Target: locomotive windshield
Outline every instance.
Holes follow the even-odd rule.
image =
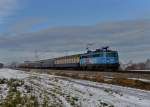
[[[116,52],[107,52],[106,55],[106,57],[118,57],[118,53]]]

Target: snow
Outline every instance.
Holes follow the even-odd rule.
[[[145,82],[146,82],[150,83],[150,79],[146,79],[136,78],[130,78],[128,79],[139,80]]]
[[[0,69],[0,76],[1,80],[3,78],[9,79],[13,78],[22,79],[28,77],[28,74],[27,74],[22,71],[17,70],[13,70],[5,68],[4,69]]]
[[[82,107],[150,107],[150,91],[148,91],[132,88],[119,86],[108,84],[93,82],[85,80],[78,80],[66,77],[56,76],[52,75],[29,72],[28,73],[23,71],[18,70],[4,69],[0,69],[0,78],[15,78],[22,79],[24,80],[26,85],[31,86],[33,87],[35,95],[39,96],[44,93],[45,96],[46,94],[50,102],[52,102],[56,104],[61,105],[64,107],[77,107],[75,106]],[[39,97],[39,100],[42,101],[41,97]]]
[[[1,86],[0,84],[0,92],[1,90],[0,95],[0,103],[1,101],[1,100],[6,98],[8,91],[8,86],[6,84],[2,84]]]

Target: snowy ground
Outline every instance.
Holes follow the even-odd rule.
[[[8,79],[13,78],[22,79],[27,77],[30,76],[22,71],[15,70],[7,69],[0,69],[0,78],[7,78]]]
[[[20,79],[24,81],[24,84],[17,88],[22,94],[23,95],[32,94],[36,96],[40,104],[44,103],[45,101],[47,102],[49,106],[58,107],[150,107],[150,91],[147,91],[136,89],[131,88],[112,85],[93,82],[82,80],[77,80],[69,78],[51,75],[34,73],[29,73],[22,71],[7,69],[0,69],[0,78],[6,78],[10,79],[12,78],[16,78]],[[9,88],[8,88],[7,84],[0,84],[0,95],[3,97],[0,97],[1,103],[7,96],[8,92]],[[25,87],[27,87],[27,86],[32,88],[31,93],[28,93]]]

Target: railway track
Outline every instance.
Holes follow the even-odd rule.
[[[28,69],[24,68],[26,69],[22,68],[24,69],[20,68],[18,69],[24,70],[28,70],[28,71],[32,70],[36,70],[47,71],[51,71],[56,72],[54,71],[58,72],[57,71],[61,72],[59,71],[64,72],[69,72],[67,71],[72,72],[76,72],[89,73],[87,72],[91,73],[90,72],[94,73],[95,71],[95,73],[100,72],[105,72],[118,73],[127,73],[131,74],[129,73],[142,74],[150,74],[150,70],[113,70],[115,71],[107,70],[103,71],[95,70],[94,71],[90,70],[79,70],[65,69],[34,69],[26,68]]]
[[[110,71],[110,72],[123,73],[132,73],[145,74],[150,74],[150,71],[148,70],[121,70],[119,71]]]

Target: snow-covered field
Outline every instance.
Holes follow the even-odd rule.
[[[150,91],[147,91],[136,89],[125,87],[118,86],[107,84],[99,83],[83,80],[77,80],[65,77],[43,74],[35,73],[31,73],[17,70],[5,69],[0,69],[0,78],[9,78],[7,79],[15,78],[20,79],[24,81],[24,84],[18,87],[17,90],[18,90],[22,93],[22,97],[23,95],[32,94],[37,97],[38,100],[42,107],[42,103],[47,102],[49,106],[58,107],[150,107]],[[0,95],[3,97],[0,97],[1,102],[7,97],[8,91],[9,90],[7,84],[0,84]],[[33,89],[29,92],[27,92],[26,88],[27,86]]]
[[[7,78],[8,79],[13,78],[22,79],[28,77],[29,75],[22,71],[15,70],[7,69],[0,69],[0,78]]]

